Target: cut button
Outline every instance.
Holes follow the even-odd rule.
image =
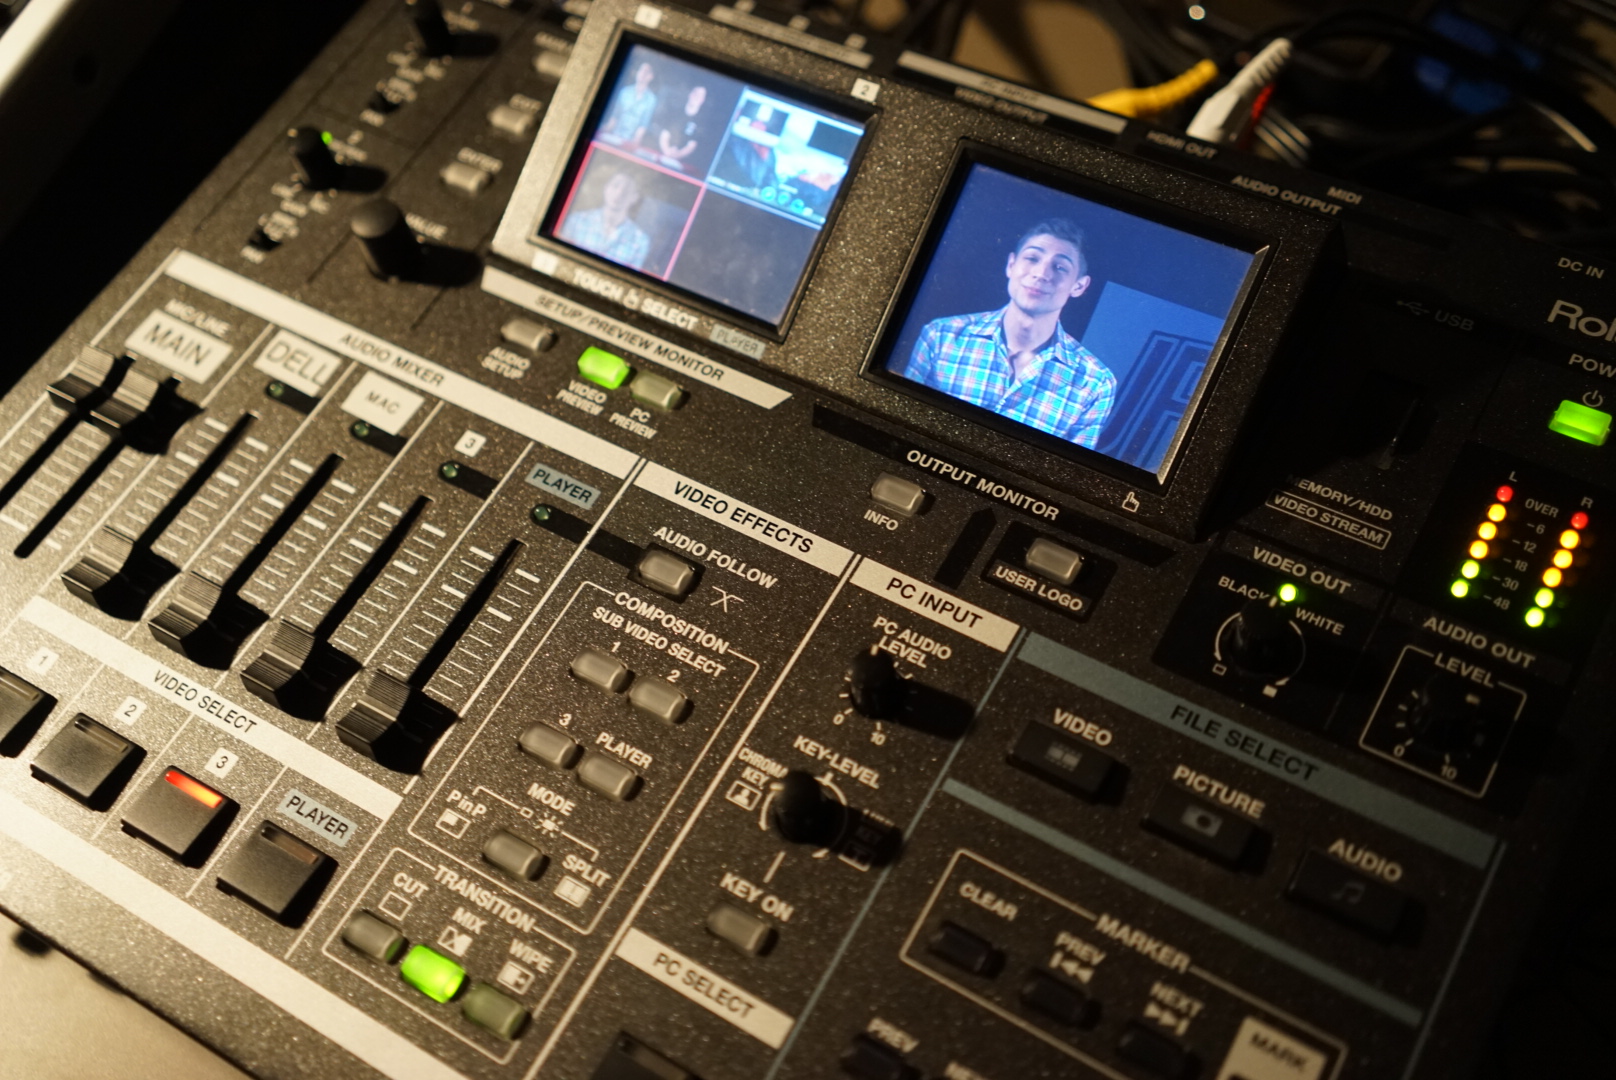
[[[629,364],[620,357],[594,346],[586,349],[580,356],[577,363],[578,371],[582,377],[607,389],[615,390],[622,386],[633,373]]]
[[[341,936],[344,942],[362,954],[383,963],[391,963],[397,958],[405,943],[405,939],[398,929],[368,912],[362,911],[355,914],[344,927]]]
[[[1612,424],[1611,414],[1577,402],[1562,400],[1549,421],[1550,430],[1570,438],[1596,446],[1602,446],[1607,440]]]

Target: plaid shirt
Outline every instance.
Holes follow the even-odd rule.
[[[933,320],[924,327],[903,375],[952,397],[1085,447],[1094,448],[1115,401],[1116,379],[1100,361],[1057,323],[1056,334],[1040,349],[1026,376],[1016,381],[1001,321],[1007,308],[994,311]]]
[[[608,230],[605,225],[603,208],[569,214],[558,233],[559,237],[580,247],[596,252],[613,261],[634,269],[641,269],[649,251],[650,241],[648,236],[632,219],[626,219],[613,230]]]

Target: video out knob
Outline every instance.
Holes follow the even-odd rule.
[[[802,770],[792,770],[771,784],[770,822],[776,833],[789,842],[824,847],[830,846],[839,836],[845,824],[846,808],[812,775]]]
[[[855,656],[846,674],[849,700],[860,715],[870,719],[883,719],[893,717],[902,706],[907,687],[904,680],[899,674],[891,655],[887,652],[866,650]]]
[[[403,212],[397,205],[386,199],[373,199],[360,207],[350,220],[350,227],[373,274],[385,280],[414,278],[421,271],[424,254],[422,246],[408,224]]]
[[[454,35],[447,23],[438,0],[405,0],[405,7],[418,37],[423,55],[431,57],[442,57],[450,55],[454,50]]]
[[[289,131],[287,138],[287,151],[293,159],[297,177],[305,187],[314,190],[327,190],[341,186],[344,168],[331,151],[325,133],[315,127],[301,127]]]
[[[1300,630],[1291,619],[1288,608],[1275,600],[1253,597],[1246,602],[1238,613],[1224,624],[1217,642],[1219,656],[1243,674],[1270,679],[1288,678],[1299,670],[1305,656],[1305,643]]]

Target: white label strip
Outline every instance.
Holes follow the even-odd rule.
[[[173,703],[220,731],[250,745],[385,822],[402,802],[400,795],[206,687],[200,685],[46,599],[35,597],[24,606],[22,618],[133,681],[150,700]]]
[[[710,359],[648,334],[628,324],[608,317],[496,268],[487,267],[481,284],[484,291],[570,327],[598,338],[635,355],[663,365],[695,380],[717,388],[766,409],[772,409],[792,397],[789,392],[730,366]]]
[[[722,1018],[773,1049],[780,1049],[794,1024],[794,1018],[695,961],[688,958],[635,928],[630,928],[617,948],[615,955],[682,996]]]
[[[637,486],[832,575],[840,575],[852,555],[850,550],[759,510],[734,498],[655,463],[648,463],[635,480]]]
[[[425,398],[374,372],[366,372],[351,390],[342,404],[342,410],[390,434],[397,435],[424,404]]]
[[[463,1075],[388,1028],[361,1009],[211,919],[103,851],[10,796],[0,792],[0,831],[200,957],[386,1076],[402,1080],[467,1080]]]
[[[914,578],[866,558],[855,570],[851,579],[853,584],[890,601],[903,608],[1002,652],[1012,643],[1019,625]]]
[[[161,311],[154,311],[125,339],[124,346],[130,352],[154,361],[183,377],[199,382],[207,382],[233,350],[225,342]]]
[[[274,323],[433,396],[593,466],[619,479],[627,476],[638,459],[638,455],[409,352],[193,254],[181,251],[174,256],[166,270],[167,275],[247,312]]]
[[[255,369],[287,383],[306,394],[318,397],[326,384],[343,363],[336,355],[312,344],[283,329],[278,331],[253,362]]]
[[[1045,94],[916,52],[906,51],[899,57],[899,66],[1018,104],[1114,134],[1124,131],[1127,123],[1126,118]]]

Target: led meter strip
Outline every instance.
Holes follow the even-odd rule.
[[[463,1075],[394,1032],[356,1006],[216,922],[103,851],[10,796],[0,792],[0,832],[158,930],[380,1072],[398,1080],[467,1080]]]

